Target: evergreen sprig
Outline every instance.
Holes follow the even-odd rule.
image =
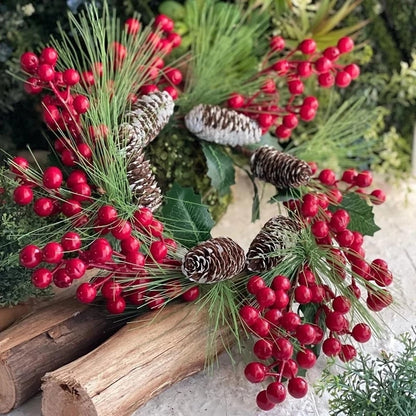
[[[340,374],[333,374],[328,366],[324,371],[317,388],[318,393],[322,395],[325,390],[332,396],[329,402],[331,416],[343,415],[348,416],[413,416],[416,412],[416,336],[415,328],[412,328],[412,333],[408,332],[400,335],[398,339],[404,348],[396,354],[392,354],[382,351],[378,357],[360,353],[354,361],[346,365]]]

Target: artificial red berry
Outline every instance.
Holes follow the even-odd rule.
[[[94,301],[96,297],[97,293],[96,289],[94,285],[90,283],[83,283],[77,288],[76,295],[78,300],[83,303],[90,303]]]
[[[95,262],[100,263],[104,263],[111,260],[113,252],[112,248],[109,242],[104,238],[97,238],[91,245],[89,251],[91,259]]]
[[[22,266],[28,268],[33,268],[39,265],[42,260],[43,255],[41,249],[36,246],[31,244],[26,246],[20,251],[19,256],[19,261]]]
[[[329,223],[329,226],[331,230],[337,233],[344,231],[347,227],[349,223],[350,219],[350,217],[347,211],[343,209],[338,209],[338,210],[334,212],[331,219]]]
[[[12,163],[10,166],[10,171],[17,175],[21,175],[21,171],[23,171],[29,168],[29,162],[25,158],[17,156],[12,159]]]
[[[105,205],[101,207],[100,207],[97,213],[98,223],[101,225],[109,225],[113,223],[118,219],[118,215],[117,211],[113,206],[109,205]]]
[[[285,115],[282,120],[282,125],[285,127],[289,129],[294,129],[298,124],[298,119],[296,115],[292,113]]]
[[[343,88],[345,88],[351,84],[352,79],[350,75],[347,71],[339,71],[336,75],[335,79],[335,83],[338,87]]]
[[[85,262],[78,258],[72,258],[67,260],[65,267],[66,273],[73,279],[78,279],[84,276],[85,273],[87,268]]]
[[[282,337],[280,337],[274,340],[274,341],[272,354],[275,359],[284,361],[287,360],[292,357],[293,351],[293,346],[291,342],[287,339]]]
[[[317,46],[315,41],[312,39],[304,39],[298,46],[298,48],[302,53],[306,55],[313,54],[316,50]]]
[[[81,82],[85,89],[95,84],[95,80],[94,75],[92,71],[84,71],[81,75]]]
[[[143,289],[139,289],[132,292],[129,292],[129,293],[126,298],[129,302],[130,303],[137,306],[144,304],[145,300],[144,296],[145,292],[145,290]]]
[[[89,108],[90,104],[88,98],[84,95],[78,95],[74,98],[73,102],[73,106],[75,110],[78,114],[82,114],[86,112]]]
[[[158,86],[154,84],[146,84],[140,87],[140,91],[143,95],[147,95],[154,92],[158,91]]]
[[[342,330],[344,330],[343,329],[345,325],[345,318],[343,314],[339,312],[328,312],[325,321],[326,325],[330,331],[338,332]]]
[[[371,329],[367,324],[363,323],[357,323],[359,324],[355,325],[352,331],[352,335],[354,339],[358,342],[363,343],[368,342],[371,337]]]
[[[302,105],[299,111],[299,115],[302,120],[308,122],[314,119],[316,115],[316,110],[313,108],[309,106]]]
[[[329,72],[325,72],[327,73],[321,73],[318,77],[318,82],[321,87],[325,88],[329,88],[333,86],[335,82],[335,77]]]
[[[82,211],[82,208],[80,202],[76,200],[72,199],[68,199],[62,203],[61,208],[62,213],[67,217],[72,217],[78,214]]]
[[[278,61],[272,66],[273,70],[277,72],[279,76],[285,75],[289,70],[290,68],[289,62],[286,60],[281,60],[279,61]]]
[[[42,250],[43,256],[43,261],[44,261],[48,263],[55,264],[59,263],[62,259],[64,254],[64,250],[61,244],[60,244],[56,242],[50,242],[46,244]]]
[[[16,187],[13,193],[13,199],[17,205],[27,205],[31,203],[33,199],[33,193],[32,188],[26,185],[21,185]]]
[[[296,80],[289,81],[288,84],[288,88],[290,93],[294,95],[299,95],[303,93],[304,89],[304,85],[302,81],[298,80],[294,79]]]
[[[307,286],[303,285],[297,286],[294,292],[296,302],[300,304],[306,304],[310,302],[311,302],[312,296],[311,290]]]
[[[354,41],[349,37],[343,37],[338,40],[337,46],[341,54],[350,52],[354,47]]]
[[[67,232],[62,236],[61,240],[61,244],[64,251],[74,251],[80,249],[82,245],[82,241],[80,235],[74,232]]]
[[[186,302],[190,302],[194,301],[199,297],[200,291],[198,286],[193,286],[195,287],[192,287],[183,293],[182,292],[181,298]]]
[[[324,50],[323,55],[331,61],[335,61],[339,58],[340,52],[338,48],[333,46],[330,46]]]
[[[359,77],[360,73],[360,69],[358,65],[354,64],[349,64],[344,67],[344,71],[349,74],[352,80],[353,80]]]
[[[165,87],[163,91],[165,91],[171,96],[173,100],[176,100],[178,97],[178,93],[177,89],[172,86],[169,85]]]
[[[276,91],[277,90],[275,82],[273,79],[266,79],[263,83],[260,90],[267,94],[274,94]]]
[[[266,390],[262,390],[257,394],[256,399],[257,406],[262,410],[267,411],[273,409],[276,405],[268,398]]]
[[[101,294],[105,299],[109,299],[114,300],[120,296],[122,292],[122,286],[117,282],[113,280],[109,280],[104,283],[101,289]]]
[[[254,344],[253,351],[256,356],[261,360],[265,360],[269,359],[272,355],[272,351],[273,345],[270,341],[264,339],[260,339]]]
[[[21,55],[20,60],[20,64],[22,69],[27,72],[33,74],[36,72],[39,64],[39,60],[36,54],[32,52],[26,52]]]
[[[332,64],[331,60],[324,56],[323,56],[319,58],[314,62],[314,66],[317,72],[321,74],[324,74],[329,73],[330,69],[331,69],[333,64]]]
[[[371,195],[371,202],[375,205],[380,205],[384,203],[386,199],[386,196],[384,192],[380,189],[376,189],[372,191],[370,195]]]
[[[166,257],[168,252],[167,248],[164,242],[162,241],[154,241],[150,246],[150,252],[154,260],[159,263],[163,261]]]
[[[247,283],[247,291],[252,294],[256,295],[259,290],[265,288],[266,286],[265,282],[260,276],[256,275],[250,278]]]
[[[79,73],[75,69],[69,68],[64,71],[62,75],[63,77],[63,81],[67,86],[71,86],[75,85],[80,81],[80,77]]]
[[[46,188],[51,189],[56,189],[60,187],[63,181],[63,176],[62,172],[59,168],[54,166],[49,166],[51,167],[46,168],[43,174],[43,179],[42,177],[43,184]]]
[[[289,304],[290,300],[289,296],[288,296],[287,292],[280,289],[279,289],[275,291],[275,302],[273,305],[273,307],[279,309],[277,310],[281,310],[283,309]]]
[[[297,327],[301,324],[301,319],[297,313],[290,311],[283,314],[280,320],[280,324],[282,328],[287,330],[289,332],[295,331]]]
[[[276,136],[282,140],[289,139],[292,133],[292,130],[286,127],[283,124],[276,127],[275,132]]]
[[[372,175],[370,171],[365,170],[359,173],[358,173],[355,179],[354,183],[361,188],[369,187],[371,184],[373,179]]]
[[[153,219],[150,224],[149,229],[151,235],[158,238],[162,236],[163,231],[164,227],[162,223],[159,221],[155,219]]]
[[[45,217],[49,216],[53,213],[54,209],[54,205],[52,200],[51,199],[46,197],[43,197],[38,199],[34,201],[33,209],[36,214],[41,217]]]
[[[298,364],[301,368],[308,369],[312,368],[315,364],[317,359],[316,356],[311,350],[307,349],[303,349],[298,352],[296,356],[296,360]]]
[[[285,276],[281,275],[276,275],[278,276],[275,276],[272,282],[272,287],[274,290],[278,290],[280,289],[284,291],[288,291],[291,287],[291,284],[289,279]]]
[[[302,103],[302,106],[305,106],[310,107],[316,110],[317,110],[319,106],[319,102],[317,98],[314,96],[309,96],[305,97]]]
[[[325,355],[329,356],[330,357],[336,356],[340,353],[342,345],[340,341],[336,338],[330,337],[325,340],[322,345],[322,349]]]
[[[31,279],[32,283],[36,288],[40,289],[44,289],[48,287],[51,283],[53,278],[51,271],[45,268],[40,268],[36,270],[32,273]]]
[[[304,217],[313,217],[318,213],[319,209],[319,205],[318,200],[315,195],[311,194],[308,194],[304,195],[303,200],[301,207],[301,212]]]
[[[260,288],[256,293],[256,298],[261,308],[266,308],[271,306],[275,303],[276,297],[275,293],[272,288],[267,287],[263,287],[265,288]]]
[[[182,72],[178,70],[178,69],[170,67],[166,67],[164,73],[165,75],[170,82],[174,85],[178,85],[182,82],[183,78]]]
[[[176,48],[180,46],[182,42],[182,38],[179,34],[175,32],[172,32],[168,34],[167,38],[168,42],[172,45],[172,48]]]
[[[107,299],[106,306],[107,309],[109,313],[114,314],[119,314],[123,313],[126,307],[126,302],[124,298],[120,296],[114,299]]]
[[[316,303],[320,303],[324,300],[326,296],[326,292],[324,288],[320,285],[310,286],[311,294],[311,302]]]
[[[341,179],[342,181],[349,184],[353,184],[357,175],[357,172],[353,169],[348,169],[344,171]]]
[[[325,221],[320,220],[315,222],[312,224],[311,229],[313,235],[318,238],[323,238],[327,236],[329,232],[329,228],[327,222]]]
[[[160,14],[156,16],[154,23],[155,27],[165,32],[170,32],[173,30],[174,24],[173,20],[167,16],[163,14]]]
[[[78,155],[80,158],[84,158],[90,161],[93,155],[90,146],[85,143],[80,143],[78,144],[77,145],[77,151]]]
[[[285,386],[281,382],[277,381],[270,383],[267,388],[266,392],[268,400],[276,404],[281,403],[285,400],[286,396],[286,390]]]
[[[283,50],[285,46],[285,41],[283,37],[279,36],[273,36],[270,40],[269,44],[272,51],[277,52]]]
[[[54,67],[50,65],[45,63],[38,66],[37,73],[38,75],[40,80],[44,82],[49,82],[54,80],[55,76],[55,72]]]
[[[126,254],[126,253],[130,252],[134,252],[138,250],[140,247],[140,242],[136,238],[131,235],[128,236],[128,237],[122,240],[120,244],[122,253]]]
[[[33,95],[38,94],[43,91],[43,87],[39,79],[34,77],[30,77],[25,81],[24,86],[24,88],[27,93]]]
[[[307,61],[302,61],[298,63],[297,68],[297,72],[300,77],[306,78],[312,75],[313,71],[311,63]]]
[[[240,316],[243,321],[246,325],[250,327],[258,320],[260,315],[258,310],[257,309],[253,307],[248,305],[244,305],[244,306],[240,308],[239,313]]]
[[[130,236],[132,229],[130,222],[125,220],[120,220],[115,226],[111,228],[111,233],[116,239],[121,240],[122,240]]]
[[[233,109],[237,109],[243,107],[243,106],[245,102],[244,96],[243,96],[240,94],[236,93],[232,93],[230,97],[227,102],[228,106]]]
[[[133,251],[135,252],[130,252],[126,253],[126,263],[131,264],[137,267],[142,267],[145,265],[146,259],[143,253],[142,253],[138,251]]]
[[[53,279],[54,284],[59,288],[66,288],[72,285],[73,279],[67,274],[66,270],[62,269],[58,269],[54,274]]]
[[[288,391],[291,396],[295,398],[301,398],[305,396],[307,394],[308,388],[307,382],[302,378],[300,377],[295,377],[291,379],[290,379],[288,383]]]
[[[254,334],[260,338],[263,338],[269,336],[270,330],[270,323],[264,319],[260,318],[255,321],[253,325],[251,325],[251,330],[252,330]]]
[[[265,312],[264,316],[264,320],[265,319],[273,326],[277,326],[280,318],[282,316],[282,312],[277,308],[273,307],[274,308],[270,308]]]
[[[140,23],[137,19],[133,18],[128,18],[125,22],[125,28],[128,34],[133,35],[137,34],[140,29]]]
[[[61,159],[63,164],[66,166],[70,167],[75,166],[76,158],[73,152],[69,149],[64,149],[61,154]]]
[[[268,129],[274,122],[276,118],[276,117],[271,114],[267,113],[260,113],[257,119],[259,126],[265,129]]]
[[[315,340],[316,336],[316,331],[314,326],[310,324],[300,324],[296,329],[296,337],[301,344],[306,345],[313,344]]]
[[[332,304],[334,311],[339,312],[343,314],[345,314],[350,310],[351,306],[351,302],[344,296],[338,296],[333,299]]]
[[[341,361],[346,362],[353,360],[356,357],[357,353],[356,349],[351,345],[347,344],[343,344],[345,345],[342,345],[341,350],[339,354],[339,359],[340,357]]]

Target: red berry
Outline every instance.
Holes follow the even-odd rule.
[[[66,288],[72,285],[73,280],[67,273],[64,269],[59,269],[54,273],[53,280],[54,284],[59,288]]]
[[[273,346],[271,342],[267,340],[261,339],[254,344],[253,351],[256,356],[261,360],[265,360],[269,359],[272,355],[272,350]]]
[[[20,60],[20,64],[22,69],[27,72],[33,74],[36,72],[39,64],[39,60],[36,54],[32,52],[26,52],[21,55]]]
[[[33,199],[33,193],[32,188],[26,185],[21,185],[17,187],[16,187],[13,193],[13,199],[17,205],[27,205],[31,203]]]
[[[319,221],[314,222],[312,226],[311,225],[311,230],[313,235],[318,238],[323,238],[327,236],[329,232],[329,228],[327,223],[328,222],[319,220]]]
[[[140,243],[136,238],[131,235],[128,236],[128,237],[122,240],[120,244],[122,253],[127,254],[125,253],[132,252],[136,252],[140,247]]]
[[[125,22],[125,28],[128,34],[133,35],[137,34],[140,29],[140,23],[137,19],[133,18],[128,18]]]
[[[358,65],[354,64],[350,64],[344,67],[344,71],[349,74],[352,80],[353,80],[359,77],[360,73],[360,69]]]
[[[80,158],[84,158],[90,161],[93,155],[90,146],[85,143],[79,143],[77,146],[77,151],[78,155]]]
[[[283,37],[279,36],[273,36],[270,40],[269,44],[272,51],[277,52],[283,50],[285,46],[285,41]]]
[[[277,137],[283,140],[287,139],[291,136],[292,132],[292,130],[288,128],[283,125],[279,125],[275,130],[275,133]]]
[[[78,214],[82,211],[82,208],[80,202],[76,200],[72,199],[68,199],[68,200],[63,202],[61,208],[62,213],[67,217],[72,217]]]
[[[29,163],[25,158],[17,156],[12,159],[12,163],[10,166],[10,170],[17,175],[21,175],[21,171],[23,171],[29,168]]]
[[[36,214],[41,217],[45,217],[49,216],[53,213],[54,209],[54,205],[52,200],[49,198],[44,197],[38,199],[34,201],[33,209]]]
[[[155,219],[153,219],[150,224],[149,229],[151,235],[158,238],[162,236],[163,231],[164,227],[162,223],[159,221]]]
[[[334,212],[331,219],[329,223],[329,226],[331,230],[337,233],[344,231],[347,227],[349,223],[350,219],[350,217],[347,211],[343,209],[338,209],[338,210]]]
[[[101,207],[100,207],[97,213],[97,216],[99,225],[109,225],[113,223],[118,219],[118,215],[117,211],[113,206],[109,205],[105,205]]]
[[[64,251],[74,251],[80,249],[82,244],[81,238],[78,233],[72,232],[67,232],[62,236],[61,243],[62,247]]]
[[[155,27],[165,32],[170,32],[173,30],[174,24],[173,20],[171,19],[167,16],[163,14],[159,14],[161,15],[157,15],[154,21],[154,23]]]
[[[286,390],[285,385],[278,381],[276,381],[269,384],[266,391],[267,393],[267,399],[273,403],[277,404],[281,403],[285,400],[286,396]]]
[[[301,207],[301,212],[304,217],[313,217],[318,213],[319,209],[318,199],[313,195],[311,194],[308,194],[304,195],[303,200]]]
[[[177,89],[176,89],[172,86],[169,85],[165,87],[163,91],[165,91],[171,96],[173,100],[176,100],[178,97],[178,93]]]
[[[280,338],[275,339],[273,346],[273,356],[275,359],[284,361],[289,359],[292,357],[293,353],[293,346],[291,342],[287,339],[282,337],[278,337]]]
[[[280,324],[282,328],[287,330],[289,332],[295,331],[297,327],[301,324],[301,319],[297,313],[290,311],[283,314],[280,320]]]
[[[345,88],[351,84],[352,79],[349,73],[345,71],[339,71],[336,75],[335,79],[335,83],[338,87],[343,88]]]
[[[329,356],[330,357],[337,356],[341,350],[342,345],[340,341],[338,339],[330,337],[325,340],[322,345],[322,349],[325,355]]]
[[[59,168],[54,166],[49,166],[51,167],[46,168],[43,174],[43,183],[46,188],[51,189],[56,189],[60,187],[63,181],[63,176],[62,172]]]
[[[315,364],[317,359],[316,356],[311,350],[307,349],[303,349],[298,352],[296,356],[296,360],[300,367],[305,369],[309,369],[313,367]]]
[[[323,55],[331,61],[335,61],[339,58],[340,52],[338,48],[333,46],[330,46],[324,50]]]
[[[330,69],[332,68],[332,64],[331,60],[324,56],[318,58],[314,63],[315,68],[318,73],[323,74],[329,73]]]
[[[88,99],[86,96],[82,95],[78,95],[74,98],[73,102],[73,106],[75,110],[78,114],[82,114],[86,112],[89,108],[90,104]]]
[[[181,298],[186,302],[190,302],[194,301],[198,298],[200,293],[199,288],[198,286],[193,286],[195,287],[192,287],[183,293],[182,292]]]
[[[340,357],[341,361],[346,362],[353,360],[356,357],[357,353],[356,349],[351,345],[347,344],[343,344],[345,345],[342,345],[341,350],[339,354],[339,359]]]
[[[306,304],[310,302],[311,302],[312,296],[311,290],[307,286],[301,285],[297,287],[296,288],[294,292],[296,302],[300,304]]]
[[[126,303],[124,298],[120,296],[114,299],[108,299],[106,303],[106,307],[109,313],[114,314],[119,314],[123,313],[126,307]]]
[[[297,72],[300,77],[302,77],[306,78],[312,75],[313,71],[311,63],[307,61],[302,61],[298,63],[297,68]]]
[[[371,184],[373,179],[372,175],[370,171],[368,171],[366,170],[361,172],[356,176],[355,181],[355,185],[356,185],[362,188],[369,187]]]
[[[81,82],[85,89],[86,88],[95,84],[95,80],[94,75],[92,71],[84,71],[81,75]]]
[[[129,292],[127,299],[129,302],[130,303],[137,306],[144,304],[145,300],[144,296],[145,292],[145,290],[143,289],[138,289],[133,292]]]
[[[312,54],[316,51],[316,46],[317,48],[316,42],[312,39],[305,39],[299,44],[298,48],[303,54],[307,55]]]
[[[250,327],[258,320],[260,315],[258,310],[257,309],[253,307],[248,305],[244,305],[244,306],[240,308],[239,313],[240,316],[243,321],[246,325]]]
[[[292,113],[285,115],[282,120],[282,125],[285,127],[289,129],[294,129],[298,124],[298,119],[296,115]]]
[[[147,95],[154,92],[158,91],[158,89],[157,85],[153,84],[145,84],[140,88],[140,92],[144,95]]]
[[[264,288],[267,286],[266,285],[264,281],[260,276],[256,275],[250,278],[247,283],[247,291],[252,294],[256,295],[259,290]]]
[[[353,184],[355,180],[357,173],[354,169],[348,169],[344,171],[341,179],[342,181],[349,184]]]
[[[260,90],[267,94],[274,94],[276,91],[276,85],[274,80],[272,79],[266,79],[263,83]]]
[[[265,320],[265,319],[260,318],[255,321],[253,325],[251,325],[251,330],[252,330],[254,334],[260,338],[263,338],[269,336],[270,330],[270,323]]]
[[[33,272],[31,279],[32,283],[35,287],[40,289],[44,289],[50,285],[52,281],[53,277],[51,271],[45,268],[39,268]]]
[[[384,192],[380,189],[376,189],[372,191],[370,195],[371,195],[371,202],[375,205],[380,205],[384,203],[386,199],[386,196]]]
[[[228,106],[233,109],[237,109],[243,107],[245,100],[243,95],[236,93],[232,93],[230,97],[227,102]]]
[[[350,52],[354,47],[354,41],[349,37],[343,37],[338,40],[337,46],[341,54]]]
[[[67,260],[65,267],[65,269],[68,275],[73,279],[78,279],[84,276],[84,275],[86,271],[86,264],[81,259],[77,258],[72,258]]]
[[[43,254],[42,256],[42,252],[37,246],[33,245],[27,245],[20,251],[19,256],[19,261],[22,266],[28,268],[33,268],[39,265],[42,260]]]
[[[111,228],[111,233],[116,239],[121,240],[125,239],[131,235],[132,229],[130,222],[125,220],[120,220],[115,226]]]
[[[63,73],[63,79],[64,83],[68,86],[72,86],[76,84],[80,81],[80,76],[78,72],[74,69],[70,68],[71,69],[66,69]]]
[[[310,324],[300,324],[296,329],[296,337],[301,344],[306,345],[313,344],[315,340],[316,336],[316,331],[314,326]]]
[[[271,114],[266,113],[262,113],[258,115],[257,121],[261,128],[267,129],[273,124],[276,118],[276,117]]]
[[[167,248],[164,242],[162,241],[154,241],[150,246],[150,252],[154,260],[159,263],[163,261],[166,257],[168,252]]]
[[[271,325],[276,326],[278,325],[279,320],[282,315],[282,313],[279,309],[275,308],[271,308],[266,311],[264,315],[264,319],[270,323]]]
[[[325,289],[320,285],[315,285],[317,286],[312,286],[310,287],[312,298],[311,297],[311,302],[316,303],[320,303],[325,299],[326,295]]]
[[[318,82],[321,87],[325,88],[329,88],[333,86],[335,82],[335,77],[329,72],[325,72],[327,73],[323,73],[318,76]]]
[[[354,339],[358,342],[363,343],[368,342],[371,337],[371,331],[370,327],[366,324],[364,323],[357,323],[359,324],[355,325],[352,331],[352,335]]]
[[[64,149],[61,154],[61,159],[63,164],[70,167],[75,166],[76,159],[74,154],[71,150],[67,149]]]
[[[120,296],[122,292],[122,287],[119,283],[114,281],[115,280],[109,280],[104,283],[101,289],[101,295],[106,299],[114,300]]]
[[[328,312],[328,313],[325,320],[326,325],[330,331],[338,332],[344,329],[345,323],[345,318],[343,314],[339,312]]]
[[[44,247],[42,251],[43,255],[43,261],[47,262],[48,263],[55,264],[59,263],[62,259],[64,254],[64,251],[62,245],[56,242],[48,242]]]
[[[131,264],[137,267],[143,267],[146,261],[146,259],[142,252],[137,251],[133,251],[135,252],[130,252],[126,253],[126,259],[125,257],[126,263]]]
[[[37,72],[40,80],[44,82],[49,82],[54,80],[55,76],[55,72],[54,67],[50,65],[45,63],[38,66]]]
[[[354,241],[354,237],[353,232],[347,229],[338,233],[337,234],[336,239],[340,246],[346,248],[350,247]]]
[[[271,306],[275,303],[276,297],[275,293],[272,288],[267,287],[263,287],[265,288],[260,288],[256,293],[256,298],[261,308],[266,308]]]
[[[275,71],[281,76],[285,74],[289,71],[290,66],[288,61],[286,60],[279,60],[281,61],[277,61],[272,67],[274,71]]]
[[[143,207],[134,213],[134,217],[137,223],[142,226],[146,228],[152,223],[153,219],[153,215],[151,211],[147,208]]]
[[[338,296],[333,299],[332,304],[334,311],[339,312],[343,314],[345,314],[350,310],[351,306],[351,304],[349,300],[344,296]]]
[[[302,106],[307,106],[317,110],[319,106],[319,103],[317,98],[313,96],[306,96],[303,101]]]
[[[33,95],[38,94],[43,91],[43,87],[39,79],[34,77],[30,77],[25,81],[24,86],[24,88],[27,93]]]
[[[275,291],[275,302],[273,306],[273,307],[279,309],[277,310],[281,310],[283,309],[289,304],[290,300],[289,296],[288,296],[287,292],[280,289],[279,289]]]
[[[110,244],[107,239],[101,238],[97,238],[91,245],[89,251],[91,259],[95,262],[104,263],[111,260],[113,252],[112,248]]]
[[[281,275],[276,275],[278,276],[275,276],[272,282],[272,287],[274,290],[278,290],[280,289],[284,291],[288,291],[291,287],[291,284],[289,279],[285,276]]]
[[[164,72],[165,75],[170,82],[174,85],[178,85],[182,82],[183,78],[182,72],[175,68],[167,67]]]
[[[313,108],[309,106],[302,105],[299,112],[299,115],[302,120],[308,122],[314,119],[316,115],[316,110]]]
[[[300,377],[295,377],[291,379],[290,379],[288,383],[288,391],[291,396],[295,398],[301,398],[305,396],[307,394],[308,388],[307,382],[302,378]]]
[[[82,283],[77,289],[76,295],[79,301],[83,303],[90,303],[94,301],[96,297],[97,292],[95,287],[93,284],[89,283]]]
[[[296,79],[288,82],[288,88],[291,94],[295,95],[299,95],[303,93],[304,89],[304,85],[302,81]]]
[[[268,398],[266,390],[262,390],[257,394],[256,399],[256,403],[259,408],[264,411],[272,410],[275,406],[275,404]]]

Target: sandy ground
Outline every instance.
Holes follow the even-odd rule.
[[[219,366],[212,375],[201,373],[177,383],[136,411],[133,416],[255,416],[259,415],[282,416],[329,416],[326,396],[320,398],[313,394],[312,387],[306,398],[299,400],[289,398],[281,405],[266,413],[261,411],[256,407],[255,398],[260,386],[251,384],[244,378],[243,371],[245,363],[240,355],[235,355],[233,364],[228,355],[224,354],[219,359]],[[376,354],[382,349],[391,352],[396,351],[400,345],[393,336],[411,328],[416,322],[416,309],[415,305],[416,287],[416,181],[411,181],[399,188],[379,181],[375,185],[384,189],[387,194],[387,202],[383,205],[375,207],[376,222],[382,229],[372,238],[366,237],[365,248],[369,259],[380,257],[388,261],[395,278],[392,288],[395,300],[395,306],[380,313],[386,325],[386,335],[381,339],[372,339],[365,346],[365,351]],[[244,176],[239,174],[237,184],[233,188],[234,202],[213,233],[216,236],[228,236],[233,238],[246,248],[261,226],[270,217],[276,214],[276,208],[266,203],[273,190],[266,188],[262,206],[262,219],[254,224],[250,224],[251,208],[251,186]],[[10,413],[9,416],[29,416],[40,415],[40,397],[37,396],[20,408]],[[311,384],[317,380],[324,360],[318,360],[316,367],[308,373]]]

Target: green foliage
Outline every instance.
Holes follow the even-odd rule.
[[[218,190],[220,196],[227,195],[230,191],[230,186],[235,183],[235,172],[232,160],[222,146],[206,142],[201,141],[201,145],[206,159],[208,169],[207,174],[211,181],[211,185]]]
[[[176,241],[177,241],[189,249],[200,242],[211,238],[210,232],[214,224],[206,206],[202,204],[200,196],[194,193],[191,188],[184,188],[175,183],[165,197],[166,202],[162,209],[162,218],[166,228],[172,234]]]
[[[416,343],[415,332],[413,328],[413,334],[405,333],[398,338],[403,348],[395,355],[382,351],[378,358],[360,353],[352,363],[348,363],[341,374],[333,374],[329,368],[325,369],[317,390],[322,394],[326,389],[332,397],[329,401],[331,416],[359,416],[413,416],[416,412]]]
[[[347,210],[350,215],[350,221],[348,227],[351,231],[357,231],[364,235],[373,236],[380,228],[374,223],[374,216],[373,207],[371,206],[358,194],[350,192],[344,195],[343,199],[340,204],[341,205],[335,207],[331,206],[331,210],[334,211],[340,208]]]

